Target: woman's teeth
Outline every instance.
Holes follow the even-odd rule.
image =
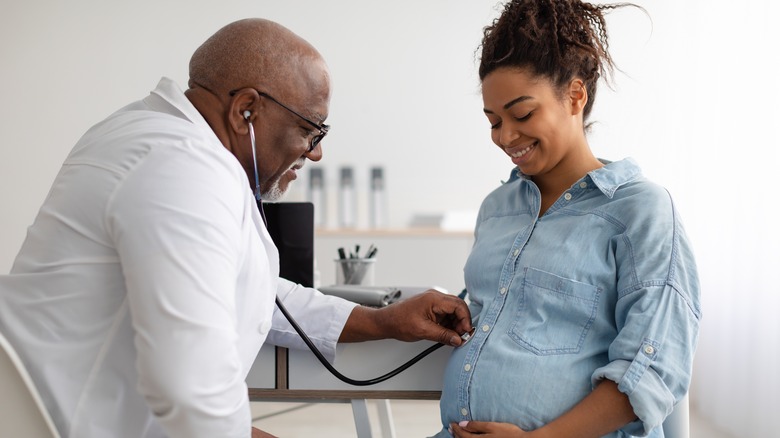
[[[526,148],[517,152],[510,154],[512,157],[517,158],[521,157],[531,150],[536,144],[537,143],[534,143]]]

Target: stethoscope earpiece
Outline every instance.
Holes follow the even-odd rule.
[[[249,132],[252,150],[253,162],[254,167],[255,187],[254,194],[257,201],[261,201],[258,169],[257,160],[256,143],[254,129],[250,120],[251,112],[252,111],[246,110],[242,113],[249,126]]]

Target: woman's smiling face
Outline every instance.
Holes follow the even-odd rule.
[[[560,164],[575,149],[585,145],[581,108],[587,99],[582,82],[575,79],[561,93],[547,78],[535,77],[523,69],[500,68],[487,75],[482,83],[484,111],[490,123],[492,141],[511,157],[512,162],[526,175],[532,176],[545,174]]]

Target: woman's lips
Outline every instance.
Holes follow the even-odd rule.
[[[539,142],[534,142],[534,143],[522,149],[515,152],[508,154],[512,157],[512,161],[515,165],[519,165],[524,162],[527,161],[531,154],[535,149],[538,143]]]

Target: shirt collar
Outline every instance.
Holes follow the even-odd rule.
[[[633,158],[626,158],[622,160],[613,162],[607,160],[599,159],[605,165],[588,173],[584,178],[590,178],[593,183],[609,198],[613,197],[615,192],[622,186],[641,177],[641,169]],[[513,169],[507,182],[511,182],[518,179],[529,180],[528,176],[524,175],[518,168]]]
[[[195,125],[203,132],[212,136],[219,142],[218,138],[201,114],[189,100],[177,84],[173,80],[166,77],[162,77],[157,86],[144,101],[148,105],[153,108],[190,121]],[[160,99],[167,108],[160,108]]]
[[[631,158],[626,158],[620,161],[612,162],[601,160],[605,165],[588,173],[588,175],[596,186],[609,198],[613,197],[615,192],[622,186],[641,177],[641,170],[637,163]]]

